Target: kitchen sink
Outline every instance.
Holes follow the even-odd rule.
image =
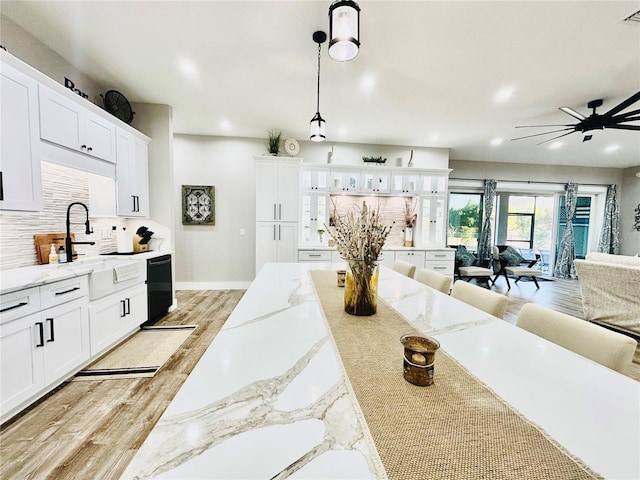
[[[90,300],[94,300],[141,283],[146,282],[146,262],[143,260],[103,258],[91,258],[81,259],[67,265],[71,268],[77,266],[78,268],[91,269],[89,276],[89,296]]]

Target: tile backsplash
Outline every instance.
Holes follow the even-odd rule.
[[[89,207],[90,220],[94,233],[86,236],[84,230],[85,212],[80,206],[73,207],[71,213],[71,232],[74,233],[77,241],[95,241],[95,245],[79,245],[75,247],[79,254],[93,255],[117,250],[115,234],[108,238],[103,238],[102,232],[110,232],[113,226],[120,229],[126,226],[126,218],[112,218],[92,217],[89,202],[89,173],[42,161],[43,208],[42,212],[14,212],[6,211],[0,212],[0,270],[4,270],[38,264],[34,242],[34,234],[66,232],[66,215],[68,204],[80,201]]]

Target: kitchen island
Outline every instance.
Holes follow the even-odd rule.
[[[337,350],[309,273],[312,269],[336,270],[339,265],[321,264],[266,264],[137,453],[121,478],[379,478],[386,478],[387,471]],[[570,457],[607,478],[638,478],[640,474],[640,384],[474,308],[382,267],[378,295],[417,329],[439,341],[443,350],[527,422],[534,424]],[[398,351],[398,363],[402,363],[402,348]]]

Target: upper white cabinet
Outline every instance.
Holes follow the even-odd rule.
[[[118,127],[117,132],[117,152],[116,175],[117,203],[117,212],[119,216],[132,217],[149,217],[148,170],[148,144],[146,140]]]
[[[301,187],[301,191],[312,191],[325,192],[329,191],[329,170],[325,168],[311,168],[307,167],[302,170],[301,175],[302,182]]]
[[[434,173],[429,174],[422,174],[420,177],[421,191],[425,194],[447,194],[448,182],[448,174]]]
[[[331,168],[331,192],[340,192],[347,193],[345,192],[356,193],[360,191],[360,170],[347,168]]]
[[[420,184],[420,175],[416,173],[400,172],[394,171],[392,175],[392,193],[405,194],[413,194],[419,192]]]
[[[361,175],[362,184],[361,189],[362,192],[371,193],[390,193],[390,176],[389,172],[380,170],[381,171],[363,171]]]
[[[298,178],[299,172],[297,163],[287,160],[283,161],[256,161],[256,221],[279,221],[296,222],[298,209]]]
[[[430,195],[421,197],[422,204],[420,221],[421,223],[421,244],[432,247],[443,247],[446,242],[446,202],[446,196],[442,195]]]
[[[86,109],[83,105],[40,84],[39,89],[40,123],[40,134],[42,139],[68,148],[112,163],[116,163],[116,128],[115,124]]]
[[[0,210],[38,211],[42,209],[42,195],[40,153],[40,138],[38,120],[38,86],[36,81],[3,62],[0,69],[0,104],[1,118],[0,139]]]
[[[301,195],[301,204],[300,243],[305,244],[322,245],[326,243],[329,237],[329,233],[325,231],[325,227],[329,222],[329,195],[325,193],[303,192]]]

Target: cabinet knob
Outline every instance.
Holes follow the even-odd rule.
[[[81,144],[81,149],[84,150],[88,147],[87,146],[83,144],[82,146]]]

